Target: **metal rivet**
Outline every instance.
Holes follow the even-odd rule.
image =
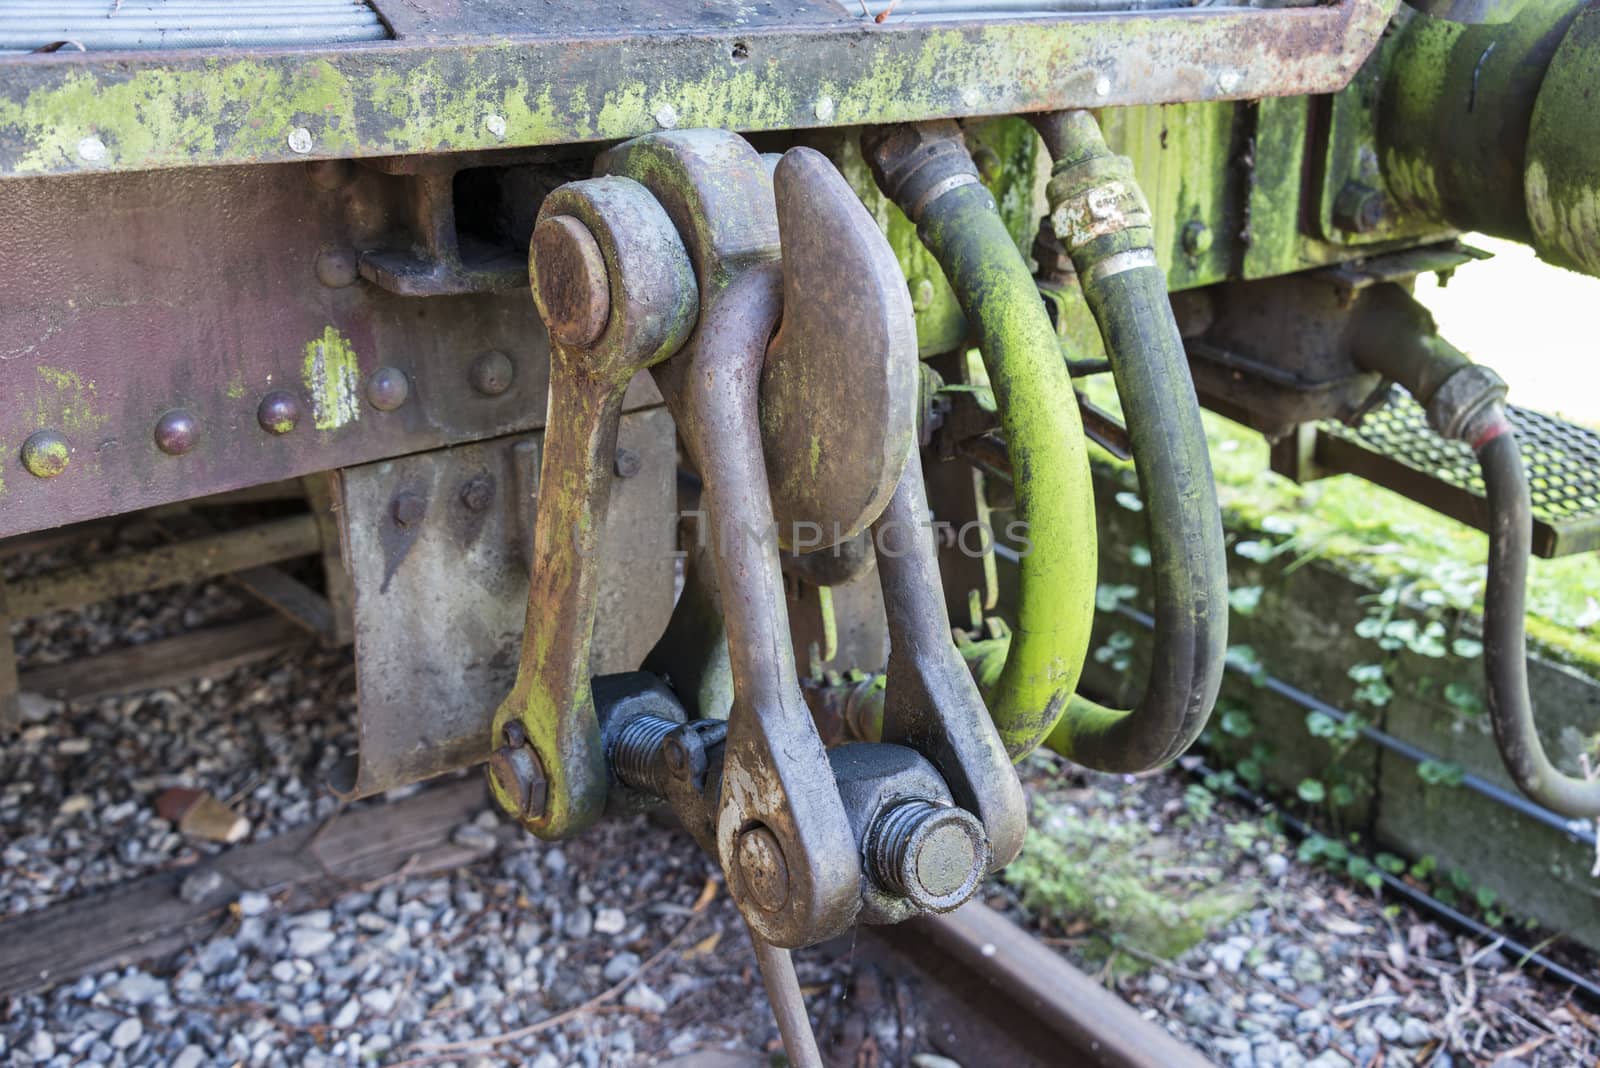
[[[23,443],[20,453],[23,464],[30,473],[40,478],[52,478],[62,473],[69,464],[71,450],[68,441],[61,433],[51,430],[40,430],[29,436]]]
[[[1209,251],[1213,246],[1214,237],[1208,226],[1203,222],[1196,219],[1186,224],[1182,232],[1182,242],[1185,253],[1190,256],[1198,257]]]
[[[932,305],[935,295],[935,288],[931,280],[925,277],[916,277],[910,284],[910,292],[913,312],[921,312],[926,310]]]
[[[485,126],[489,133],[497,139],[504,139],[507,132],[507,120],[499,114],[490,114],[485,119]]]
[[[475,478],[468,481],[462,488],[460,495],[461,502],[471,512],[481,512],[487,509],[493,501],[495,494],[494,484],[488,478]]]
[[[391,503],[391,515],[395,522],[402,527],[410,527],[422,519],[426,511],[426,501],[416,493],[402,492],[395,497]]]
[[[367,388],[367,399],[372,406],[381,411],[393,411],[405,403],[409,394],[409,380],[404,371],[392,366],[384,366],[375,370],[370,377]]]
[[[257,414],[259,426],[269,433],[277,435],[287,434],[296,428],[301,417],[302,411],[299,399],[287,390],[275,390],[265,395],[259,405]]]
[[[679,119],[675,108],[672,104],[668,103],[660,106],[654,113],[653,117],[658,126],[664,129],[672,129],[677,126]]]
[[[1111,90],[1111,82],[1109,78],[1105,76],[1101,76],[1096,79],[1094,86],[1095,95],[1103,97],[1108,96]]]
[[[826,123],[833,119],[835,112],[835,104],[831,97],[824,96],[818,99],[814,107],[814,114],[819,121]]]
[[[736,847],[741,881],[752,900],[766,912],[777,912],[783,908],[789,897],[789,874],[781,845],[775,835],[766,826],[757,826],[741,834]]]
[[[306,127],[296,127],[289,134],[287,140],[289,148],[294,152],[300,154],[309,153],[313,146],[313,140],[311,132]]]
[[[171,409],[159,418],[154,431],[155,444],[163,452],[169,455],[182,455],[191,450],[197,442],[200,430],[198,421],[192,412],[185,409]]]
[[[476,391],[486,396],[497,396],[507,392],[515,378],[515,365],[507,355],[499,351],[491,350],[480,354],[473,362],[469,369],[469,382]]]
[[[630,478],[638,474],[642,466],[641,457],[633,450],[623,447],[616,450],[614,458],[614,471],[617,476],[624,479]]]
[[[355,252],[347,248],[323,249],[318,255],[315,262],[315,274],[321,284],[330,288],[343,288],[352,285],[358,278],[358,264]]]
[[[104,143],[97,136],[86,136],[77,143],[77,155],[86,162],[98,162],[104,159],[107,153],[107,149]]]

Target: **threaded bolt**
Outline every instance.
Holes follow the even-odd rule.
[[[629,720],[618,732],[611,745],[609,754],[611,767],[618,780],[630,787],[658,796],[664,795],[665,791],[660,774],[660,766],[656,758],[663,748],[664,740],[681,725],[665,717],[642,715]]]
[[[863,847],[869,876],[881,890],[907,898],[923,910],[947,913],[971,898],[990,864],[991,848],[981,823],[964,809],[920,799],[899,802],[879,813],[869,830]]]

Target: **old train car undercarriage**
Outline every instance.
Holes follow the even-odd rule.
[[[1470,230],[1527,242],[1553,264],[1600,275],[1600,6],[1564,0],[1222,4],[905,0],[874,15],[832,0],[595,5],[299,0],[270,5],[74,0],[0,11],[0,547],[42,546],[125,516],[149,527],[147,549],[0,587],[0,617],[14,620],[193,577],[232,573],[281,617],[213,639],[208,653],[248,658],[305,629],[356,650],[361,746],[331,788],[355,798],[484,763],[496,802],[532,834],[561,839],[618,812],[665,804],[719,862],[747,924],[794,1064],[819,1063],[786,952],[849,929],[957,907],[1020,849],[1027,818],[1013,762],[1042,744],[1099,770],[1144,771],[1182,754],[1208,721],[1227,650],[1227,561],[1199,410],[1212,407],[1269,437],[1277,470],[1301,479],[1344,470],[1383,482],[1491,534],[1484,632],[1492,719],[1511,780],[1536,802],[1569,817],[1600,816],[1600,787],[1545,747],[1558,724],[1535,720],[1525,683],[1522,591],[1528,558],[1600,547],[1595,435],[1507,408],[1505,384],[1442,338],[1410,290],[1417,275],[1471,268]],[[1155,574],[1154,666],[1137,705],[1112,709],[1077,688],[1094,614],[1097,541],[1088,441],[1134,459]],[[31,686],[79,686],[135,665],[115,655]],[[17,669],[0,643],[0,727],[16,721]],[[1110,373],[1121,414],[1090,405],[1074,381]],[[1550,451],[1590,458],[1547,471]]]

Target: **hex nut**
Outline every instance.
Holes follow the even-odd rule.
[[[476,513],[485,511],[492,503],[495,495],[495,487],[493,482],[487,478],[480,477],[469,480],[462,488],[460,495],[461,503],[470,511]]]
[[[1336,196],[1332,211],[1332,220],[1335,226],[1348,233],[1367,234],[1377,230],[1383,223],[1386,211],[1385,201],[1382,193],[1367,185],[1352,181],[1345,184]]]
[[[636,451],[621,446],[615,451],[613,468],[617,477],[624,479],[631,478],[638,474],[642,467],[642,459]]]
[[[409,492],[401,492],[392,500],[390,509],[392,518],[401,528],[408,528],[421,521],[426,511],[426,501],[417,494]]]
[[[516,807],[514,815],[524,819],[536,819],[544,815],[548,800],[548,780],[541,760],[536,752],[526,743],[526,739],[519,728],[515,735],[508,729],[507,743],[491,754],[488,764],[489,774],[498,788]],[[522,739],[513,745],[513,737]]]

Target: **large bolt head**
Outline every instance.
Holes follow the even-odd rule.
[[[789,873],[781,844],[771,830],[764,826],[758,826],[746,831],[740,836],[736,846],[736,855],[740,879],[750,899],[764,911],[775,914],[787,904],[789,897]]]
[[[558,342],[577,348],[585,347],[600,339],[610,315],[610,284],[604,257],[593,235],[579,219],[568,215],[555,215],[541,221],[533,232],[530,250],[530,267],[535,299],[548,331]]]

